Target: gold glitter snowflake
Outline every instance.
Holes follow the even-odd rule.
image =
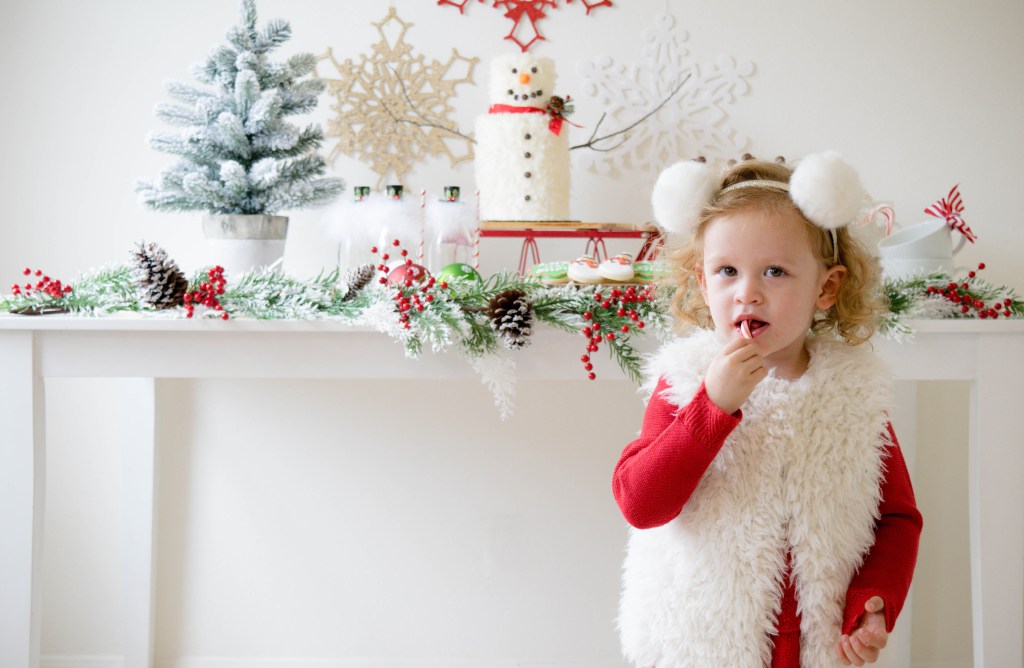
[[[449,117],[453,110],[451,103],[457,84],[472,84],[473,71],[479,59],[462,57],[454,48],[447,62],[427,62],[423,55],[413,55],[413,47],[404,41],[407,31],[413,24],[402,21],[392,6],[387,16],[379,23],[373,23],[382,39],[372,46],[372,55],[362,54],[356,64],[350,58],[339,64],[330,49],[321,58],[331,61],[340,76],[336,79],[324,78],[329,93],[335,100],[331,107],[336,116],[327,122],[326,136],[338,139],[328,158],[333,161],[340,154],[353,157],[367,164],[379,175],[378,188],[389,174],[395,176],[399,184],[415,163],[433,156],[447,156],[453,165],[473,158],[472,139],[458,132],[456,125]],[[465,68],[465,76],[455,79],[453,72]],[[466,149],[459,155],[452,149],[463,145]]]

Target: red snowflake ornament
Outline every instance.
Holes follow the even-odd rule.
[[[505,10],[504,16],[513,22],[513,27],[505,38],[515,42],[524,53],[537,41],[546,38],[539,33],[538,21],[546,17],[545,8],[556,8],[559,0],[493,0],[493,8]],[[612,7],[612,0],[580,0],[586,9],[586,15],[589,15],[592,9],[603,6]],[[437,0],[438,5],[449,5],[457,7],[463,14],[465,7],[469,0]],[[574,0],[563,0],[568,4]],[[482,3],[486,0],[477,0]]]

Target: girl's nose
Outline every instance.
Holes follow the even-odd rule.
[[[746,304],[754,304],[763,302],[763,297],[761,292],[755,281],[750,280],[740,281],[736,288],[734,296],[737,303]]]
[[[519,74],[519,83],[525,85],[530,83],[531,78],[529,73],[524,72]]]

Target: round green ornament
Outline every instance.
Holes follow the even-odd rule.
[[[453,263],[443,267],[438,273],[436,277],[438,281],[449,281],[455,278],[466,280],[481,281],[482,279],[478,271],[470,265],[463,263]]]

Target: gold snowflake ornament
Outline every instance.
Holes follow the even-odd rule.
[[[338,139],[328,158],[332,161],[342,154],[353,157],[367,164],[379,175],[378,187],[392,174],[400,184],[414,164],[430,157],[447,156],[453,165],[473,158],[472,139],[458,132],[456,125],[449,117],[453,110],[451,103],[457,84],[472,84],[473,71],[479,59],[462,57],[454,48],[447,62],[433,61],[428,63],[423,55],[413,55],[413,47],[404,41],[407,31],[413,24],[402,21],[392,6],[381,23],[373,23],[382,39],[372,46],[372,55],[362,54],[356,64],[350,58],[339,64],[330,49],[321,57],[332,62],[339,75],[337,79],[324,78],[328,92],[334,99],[331,108],[336,114],[327,124],[326,136]],[[465,70],[464,76],[456,78],[458,70]],[[463,146],[464,150],[458,155],[454,149]]]

